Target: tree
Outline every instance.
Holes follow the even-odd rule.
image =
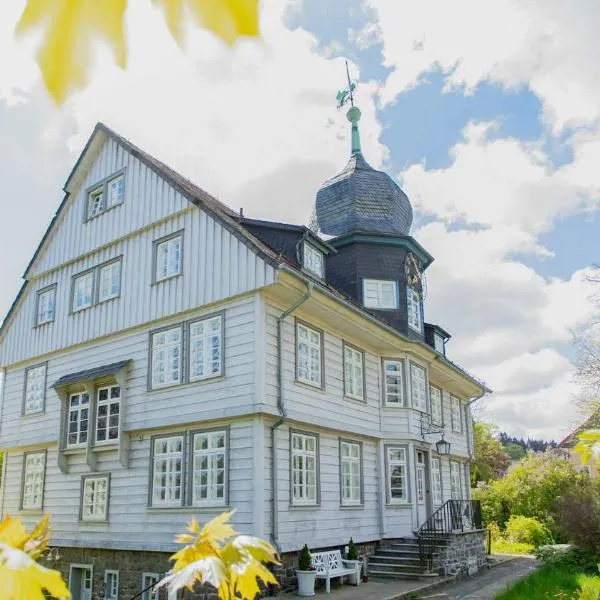
[[[478,474],[478,479],[471,483],[477,483],[477,481],[484,481],[488,482],[502,477],[508,468],[510,461],[508,454],[504,450],[499,438],[493,436],[496,430],[494,425],[487,423],[475,423],[474,428],[474,464],[473,475]]]
[[[526,457],[526,450],[519,444],[512,442],[508,442],[504,447],[505,452],[506,452],[512,461],[518,461]]]
[[[474,491],[474,496],[482,501],[483,518],[486,523],[497,522],[503,529],[512,514],[536,518],[547,526],[555,537],[559,533],[556,502],[559,497],[590,484],[589,479],[578,473],[572,463],[550,452],[536,454],[531,453],[507,473],[502,479],[491,482],[488,486]]]

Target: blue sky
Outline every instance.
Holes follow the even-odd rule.
[[[580,0],[576,7],[566,0],[511,0],[490,4],[475,0],[262,0],[261,7],[262,41],[245,41],[230,49],[202,30],[190,28],[186,49],[176,46],[150,0],[131,2],[126,25],[131,58],[125,72],[116,67],[105,50],[98,52],[90,85],[59,108],[48,100],[33,59],[34,40],[15,41],[11,33],[25,0],[0,6],[0,85],[0,176],[4,183],[0,237],[1,313],[5,313],[18,289],[22,273],[62,197],[61,186],[97,121],[103,122],[187,176],[232,207],[254,217],[306,223],[319,185],[343,166],[349,154],[349,128],[343,112],[335,109],[335,93],[345,82],[344,57],[349,60],[352,74],[360,73],[357,101],[362,110],[361,133],[366,160],[395,177],[411,199],[416,215],[412,234],[437,259],[429,269],[425,317],[453,333],[448,356],[487,382],[495,393],[482,403],[482,415],[514,434],[560,438],[581,419],[573,400],[582,393],[575,374],[573,335],[587,328],[595,315],[588,278],[590,265],[599,261],[600,157],[600,87],[597,66],[600,7],[596,0]]]

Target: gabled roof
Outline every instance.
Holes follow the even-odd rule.
[[[128,365],[132,360],[126,360],[118,362],[72,373],[61,377],[51,387],[55,389],[66,385],[88,381],[109,375],[113,375]]]
[[[558,444],[557,448],[573,448],[578,442],[578,436],[585,431],[591,429],[600,429],[600,409],[589,417]]]

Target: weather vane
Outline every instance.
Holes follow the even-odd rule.
[[[336,98],[338,104],[337,109],[344,107],[349,100],[352,107],[354,106],[353,97],[353,93],[358,83],[352,81],[350,77],[349,72],[348,62],[346,59],[346,69],[348,82],[348,86],[346,89],[338,91]]]

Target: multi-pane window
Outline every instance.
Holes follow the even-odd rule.
[[[193,434],[192,499],[192,504],[226,504],[226,473],[227,453],[226,442],[227,436],[225,431],[207,431]]]
[[[84,476],[82,485],[81,518],[84,521],[106,521],[108,516],[109,478],[106,474],[102,476]]]
[[[435,507],[441,506],[443,500],[442,493],[442,482],[441,463],[440,458],[432,458],[431,461],[432,494],[432,500]]]
[[[291,438],[292,489],[292,504],[317,504],[317,437],[313,435],[293,432]]]
[[[428,408],[427,395],[427,381],[425,369],[413,363],[410,363],[411,387],[412,407],[419,410],[426,412]]]
[[[320,387],[322,384],[322,333],[297,322],[297,332],[296,336],[297,350],[297,371],[296,376],[299,381]]]
[[[25,415],[43,411],[44,409],[46,381],[46,364],[26,369],[26,377],[24,403],[23,412]]]
[[[386,404],[390,405],[405,406],[404,367],[404,362],[399,360],[385,360],[383,364],[384,366],[384,376],[385,380],[384,391],[384,399]]]
[[[341,483],[341,501],[342,505],[357,505],[362,503],[361,458],[361,445],[357,443],[342,441],[340,443],[340,461]]]
[[[440,389],[434,386],[430,386],[430,391],[431,411],[432,419],[435,424],[442,425],[443,423],[442,393]]]
[[[363,282],[363,303],[365,307],[379,309],[398,309],[398,286],[396,281],[377,280],[365,279]]]
[[[24,454],[23,477],[22,508],[25,510],[41,510],[43,502],[44,480],[46,456],[46,452],[36,452]]]
[[[352,347],[344,345],[344,379],[345,385],[344,390],[346,395],[350,397],[362,400],[364,395],[363,362],[363,353]]]
[[[124,176],[125,175],[121,174],[109,180],[107,185],[108,195],[108,208],[121,204],[124,200],[125,182]]]
[[[155,438],[153,446],[153,466],[152,499],[153,506],[181,506],[183,499],[183,436],[178,436]]]
[[[142,577],[142,589],[141,600],[159,600],[159,595],[158,591],[154,591],[154,586],[158,583],[159,579],[159,574],[155,573],[144,573]]]
[[[78,446],[87,443],[88,437],[89,411],[89,395],[85,393],[70,394],[68,405],[68,417],[67,440],[67,447],[74,446]]]
[[[56,293],[56,286],[38,292],[37,301],[36,324],[40,325],[54,321],[55,317]]]
[[[421,332],[422,330],[422,311],[420,295],[414,288],[408,287],[407,290],[407,303],[408,325],[416,331]]]
[[[119,440],[120,424],[120,409],[121,389],[117,384],[112,386],[104,387],[97,389],[97,392],[96,443],[115,443]]]
[[[323,262],[323,254],[318,250],[308,243],[304,243],[303,248],[303,267],[322,279],[324,273]]]
[[[104,211],[105,206],[104,199],[104,186],[102,185],[95,188],[88,193],[88,203],[87,214],[88,218],[94,217],[100,214]]]
[[[99,282],[98,301],[101,302],[120,296],[121,280],[121,261],[119,260],[100,267],[99,268]]]
[[[461,403],[459,399],[451,395],[451,410],[452,428],[453,432],[462,433],[463,429],[462,414],[462,410]]]
[[[222,371],[222,316],[216,316],[191,323],[189,328],[190,344],[190,365],[189,380],[193,381],[210,377],[221,375]]]
[[[462,490],[460,470],[460,465],[458,462],[450,461],[450,468],[451,498],[456,500],[461,498],[462,494]]]
[[[445,353],[445,345],[444,338],[436,332],[434,335],[434,344],[435,350],[443,354]]]
[[[181,273],[182,267],[182,235],[177,235],[166,240],[157,242],[155,248],[155,281],[160,281],[172,277]]]
[[[151,360],[152,374],[152,388],[161,387],[182,382],[182,362],[181,357],[182,335],[182,328],[179,326],[171,329],[153,333],[152,336],[152,356]]]
[[[104,593],[104,600],[118,600],[119,596],[119,572],[114,570],[106,570],[104,576],[104,584],[105,588]]]
[[[92,306],[93,302],[94,275],[94,271],[90,271],[81,275],[74,277],[73,286],[72,311],[74,312]]]
[[[387,448],[388,484],[388,497],[390,503],[404,503],[408,502],[408,485],[406,448]]]
[[[425,455],[423,451],[416,451],[416,499],[418,504],[425,504],[426,484],[426,472]]]

